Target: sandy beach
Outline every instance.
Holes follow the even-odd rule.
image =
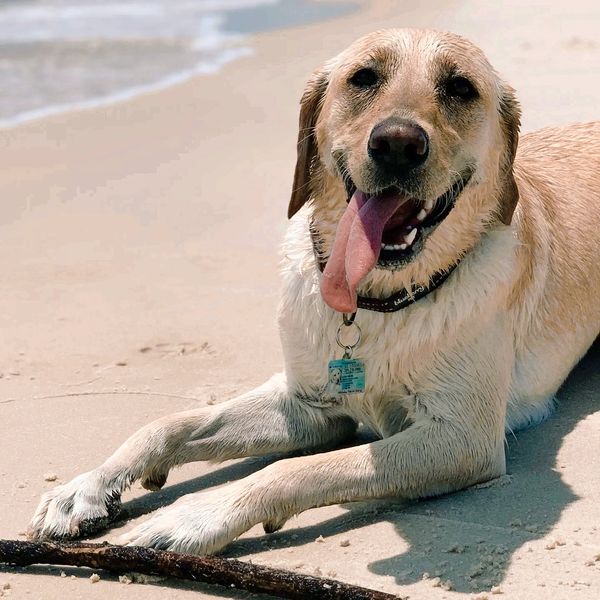
[[[140,426],[164,414],[222,401],[261,383],[283,366],[275,319],[279,282],[277,269],[294,164],[299,96],[310,72],[361,34],[389,26],[435,27],[464,34],[482,47],[499,72],[515,87],[523,107],[523,129],[600,118],[600,42],[596,41],[600,11],[592,0],[495,3],[432,0],[418,4],[380,0],[358,4],[356,11],[318,23],[258,34],[249,40],[255,54],[230,63],[216,74],[199,76],[177,86],[91,110],[67,112],[0,131],[0,240],[0,332],[0,539],[22,536],[42,492],[94,467]],[[486,486],[419,503],[361,503],[310,510],[287,523],[281,531],[268,537],[257,526],[227,548],[223,555],[313,574],[321,574],[417,600],[505,597],[518,600],[592,598],[600,597],[600,472],[596,466],[600,450],[600,348],[593,349],[561,389],[557,414],[543,425],[507,439],[508,476]],[[10,598],[160,599],[257,597],[235,591],[167,580],[155,583],[124,585],[106,572],[92,585],[88,571],[39,567],[24,570],[0,568],[0,586],[10,583]],[[137,519],[189,492],[203,490],[252,473],[273,459],[263,458],[212,465],[197,463],[173,471],[163,491],[148,494],[137,484],[124,496],[125,508]],[[96,539],[113,539],[128,522]]]

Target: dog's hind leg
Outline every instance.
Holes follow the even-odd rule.
[[[55,537],[74,537],[84,531],[102,528],[109,523],[111,509],[123,491],[135,481],[140,479],[146,489],[159,489],[165,482],[171,468],[185,463],[204,460],[218,461],[242,457],[331,446],[347,438],[355,431],[356,422],[332,409],[313,407],[290,392],[283,376],[276,376],[264,385],[244,395],[222,404],[174,414],[157,420],[140,429],[123,444],[99,467],[55,488],[43,496],[30,525],[29,534],[32,538]]]

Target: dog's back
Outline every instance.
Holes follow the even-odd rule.
[[[521,137],[515,167],[520,196],[516,214],[517,232],[520,240],[519,255],[525,266],[514,290],[512,309],[515,313],[517,355],[513,393],[523,402],[542,402],[552,395],[574,365],[590,346],[600,331],[600,265],[600,122],[539,130]]]

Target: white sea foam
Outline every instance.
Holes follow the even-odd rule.
[[[27,122],[66,112],[90,109],[117,103],[142,95],[165,89],[184,82],[198,75],[207,75],[216,73],[226,64],[244,56],[250,56],[253,52],[252,47],[240,46],[240,47],[224,49],[220,54],[211,61],[202,61],[194,68],[172,74],[153,83],[125,88],[113,93],[80,101],[46,106],[42,108],[19,113],[12,117],[0,119],[0,129],[10,129]]]
[[[70,110],[89,108],[119,101],[176,84],[200,74],[215,73],[227,63],[252,53],[244,37],[225,31],[223,26],[227,11],[277,4],[280,0],[127,0],[120,2],[57,0],[25,1],[0,7],[0,127],[7,128],[27,121]]]

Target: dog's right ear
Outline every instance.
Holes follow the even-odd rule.
[[[313,73],[306,86],[301,101],[297,147],[297,159],[291,196],[288,208],[288,218],[293,217],[310,198],[311,190],[311,172],[318,154],[315,126],[320,112],[323,99],[328,83],[328,72],[323,68]]]

